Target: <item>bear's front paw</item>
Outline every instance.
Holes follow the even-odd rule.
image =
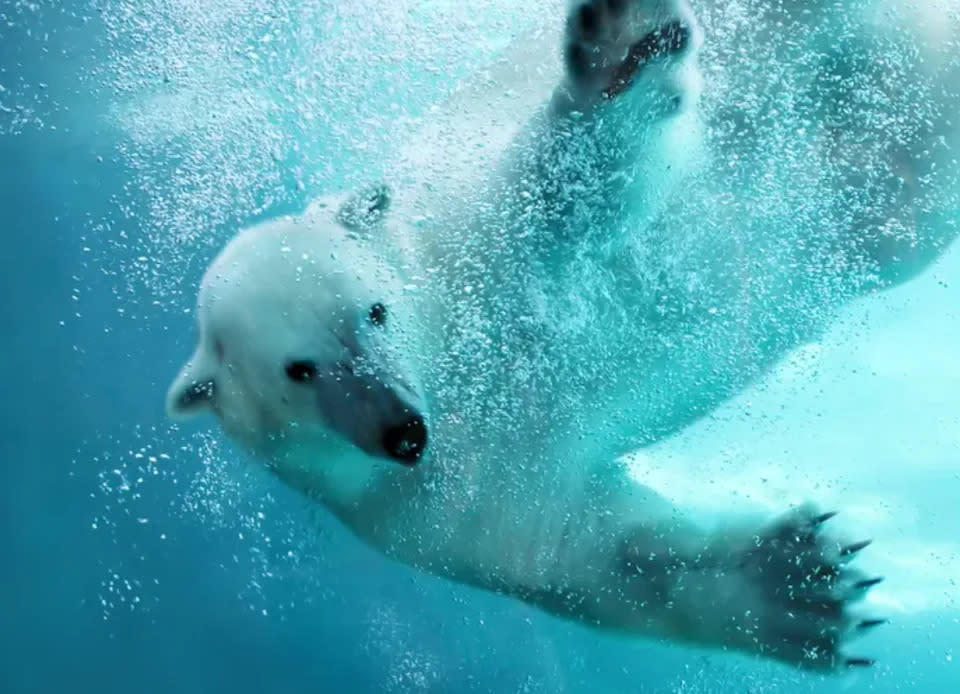
[[[686,0],[587,0],[575,6],[567,20],[565,58],[568,75],[580,91],[594,92],[606,98],[612,98],[630,87],[644,67],[655,61],[686,53],[694,41],[694,33],[697,29],[693,15]]]
[[[824,525],[835,513],[819,513],[809,506],[789,513],[751,537],[733,556],[736,569],[751,595],[748,603],[755,606],[736,617],[736,628],[741,638],[746,637],[752,650],[802,667],[823,670],[872,665],[873,660],[847,655],[845,649],[848,642],[887,621],[854,615],[850,608],[883,579],[870,577],[848,565],[870,542],[842,543],[823,532]]]

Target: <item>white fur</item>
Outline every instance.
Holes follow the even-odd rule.
[[[791,663],[829,669],[843,663],[839,650],[857,623],[847,607],[859,597],[856,571],[825,588],[808,577],[842,563],[837,542],[820,535],[816,513],[804,508],[765,528],[719,517],[714,528],[700,528],[654,492],[633,483],[618,457],[681,428],[719,404],[822,325],[816,310],[842,304],[863,288],[844,274],[796,272],[828,257],[828,243],[792,246],[776,233],[794,211],[769,209],[769,226],[751,236],[734,233],[751,224],[716,205],[706,217],[682,210],[690,185],[721,200],[727,151],[709,152],[696,100],[702,85],[695,58],[703,36],[685,0],[627,0],[625,17],[602,25],[606,43],[590,54],[598,63],[584,73],[527,68],[545,40],[520,44],[432,124],[424,139],[390,168],[393,204],[365,215],[380,199],[368,192],[319,200],[302,215],[248,229],[231,242],[207,272],[198,302],[199,346],[171,389],[167,404],[173,413],[212,408],[228,433],[265,461],[284,481],[322,501],[359,536],[395,559],[452,579],[517,596],[553,613],[607,628],[763,653]],[[634,42],[676,20],[692,32],[683,55],[649,64],[614,98],[604,97],[612,72]],[[396,414],[396,402],[425,416],[430,432],[426,455],[413,469],[396,465],[377,446],[378,436]],[[283,366],[295,357],[314,360],[325,376],[307,384],[289,382]],[[364,322],[369,305],[379,300],[389,308],[389,323],[382,330]],[[495,106],[505,73],[520,85],[508,112]],[[577,19],[578,3],[566,25],[566,43],[592,44]],[[213,398],[182,399],[198,383],[214,383]],[[797,172],[796,186],[809,185],[813,163]],[[363,366],[347,380],[341,363],[353,359]],[[516,104],[529,104],[531,116],[520,128]],[[742,195],[763,202],[763,180]],[[816,610],[835,599],[839,612],[825,616]]]

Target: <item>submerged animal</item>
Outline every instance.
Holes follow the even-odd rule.
[[[843,543],[823,529],[832,515],[804,505],[766,524],[729,514],[702,528],[669,501],[630,478],[621,456],[678,431],[750,383],[789,350],[821,330],[832,309],[867,291],[904,281],[924,268],[951,239],[955,225],[929,235],[911,196],[917,177],[911,149],[870,163],[904,172],[857,210],[829,194],[841,180],[852,189],[869,145],[845,140],[845,130],[816,129],[779,144],[793,152],[778,182],[765,174],[776,129],[760,121],[700,112],[702,28],[686,0],[589,0],[572,5],[563,27],[562,62],[552,85],[549,70],[527,68],[539,44],[520,44],[481,85],[456,97],[451,119],[427,129],[428,146],[411,148],[384,183],[317,199],[302,213],[265,222],[237,234],[206,271],[197,302],[198,347],[169,389],[167,408],[176,418],[212,411],[226,432],[288,484],[322,503],[360,538],[394,559],[434,574],[521,599],[555,615],[605,629],[763,655],[797,666],[830,671],[871,662],[846,650],[850,640],[882,622],[857,613],[857,604],[878,580],[849,565],[866,542]],[[521,85],[517,109],[495,111],[488,96],[505,90],[506,78]],[[544,91],[550,92],[522,127],[511,129],[512,113]],[[817,21],[825,10],[815,2],[803,21]]]

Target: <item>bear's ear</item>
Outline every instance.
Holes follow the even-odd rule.
[[[182,369],[168,390],[166,400],[166,409],[168,416],[174,419],[187,419],[207,411],[211,410],[216,391],[216,384],[213,374],[213,369],[209,368],[199,351],[191,359]]]
[[[337,220],[348,229],[355,232],[364,232],[373,228],[381,222],[390,205],[391,199],[391,193],[389,187],[383,183],[378,183],[368,186],[348,197],[337,212]]]

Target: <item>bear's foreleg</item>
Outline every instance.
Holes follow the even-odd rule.
[[[567,247],[566,241],[582,240],[591,248],[615,238],[627,228],[627,216],[636,209],[651,214],[651,200],[660,199],[696,158],[701,135],[695,108],[701,87],[696,62],[702,32],[686,0],[590,0],[574,4],[567,18],[564,37],[564,75],[548,103],[512,144],[504,163],[501,194],[508,211],[497,208],[497,220],[509,219],[519,237],[539,242],[552,253]]]

